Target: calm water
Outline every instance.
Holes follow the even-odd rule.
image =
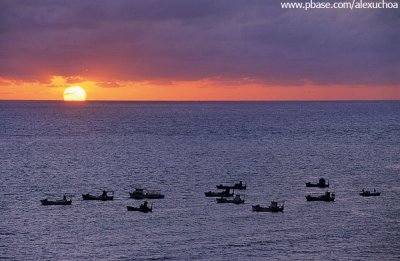
[[[167,259],[240,260],[276,259],[399,260],[400,253],[400,102],[292,102],[214,103],[90,102],[74,104],[59,102],[21,102],[1,101],[0,109],[0,259],[35,260],[53,259],[74,260]],[[204,191],[215,190],[216,183],[240,181],[248,183],[245,205],[216,204],[215,199],[203,197]],[[129,199],[128,192],[139,185],[162,190],[167,196],[162,200],[154,200],[153,213],[146,214],[126,211],[126,205],[139,205],[140,201]],[[306,202],[304,195],[325,190],[304,187],[305,181],[314,181],[323,176],[331,180],[338,199],[334,202]],[[286,201],[284,213],[255,213],[251,211],[251,204],[267,205],[273,199]],[[115,190],[116,200],[109,202],[89,202],[81,200],[81,193],[100,193],[101,189]],[[45,197],[61,197],[63,193],[75,194],[72,206],[41,206],[39,200]],[[361,198],[357,193],[364,188],[378,188],[382,193],[381,197]]]

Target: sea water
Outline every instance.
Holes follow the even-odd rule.
[[[357,260],[399,260],[400,254],[400,102],[92,102],[74,103],[43,101],[0,101],[0,259],[23,260],[141,260],[145,259],[200,260],[264,260],[271,259],[294,260],[316,259]],[[241,180],[247,184],[247,190],[234,192],[245,195],[245,205],[217,204],[214,198],[206,198],[203,192],[216,189],[215,185],[222,183],[233,183]],[[129,198],[129,193],[136,187],[160,189],[165,199],[153,200],[153,213],[128,212],[126,206],[138,206],[143,202]],[[304,195],[324,193],[327,189],[305,188],[305,182],[317,182],[320,177],[328,179],[331,185],[328,190],[336,193],[336,202],[307,202]],[[285,201],[284,213],[262,213],[252,212],[251,204],[269,205],[272,200]],[[102,190],[114,191],[116,200],[104,202],[82,200],[82,193],[101,194]],[[40,198],[58,199],[65,193],[72,196],[72,206],[41,206]],[[365,198],[358,195],[362,188],[381,190],[381,196]]]

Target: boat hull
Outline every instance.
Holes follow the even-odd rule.
[[[152,208],[148,208],[146,209],[138,207],[127,206],[127,210],[130,211],[136,211],[145,213],[152,212]]]
[[[243,186],[237,185],[232,186],[226,185],[225,185],[219,184],[221,185],[217,185],[216,188],[219,189],[231,189],[242,190],[246,190],[246,185],[241,185]]]
[[[163,199],[165,196],[161,194],[146,194],[132,193],[128,193],[130,194],[130,198],[137,199]]]
[[[359,194],[359,195],[365,197],[375,196],[379,196],[382,194],[379,192],[370,192],[368,193],[364,192],[364,193],[362,192],[360,193]]]
[[[283,206],[281,207],[275,207],[277,208],[269,207],[263,207],[259,206],[255,205],[257,206],[252,206],[252,210],[256,212],[283,212],[284,208]]]
[[[72,204],[72,200],[60,200],[52,201],[45,199],[46,200],[41,200],[41,204],[45,206],[52,205],[70,205]]]
[[[106,201],[113,200],[113,196],[96,196],[88,194],[83,194],[82,196],[83,200],[91,200]]]
[[[144,199],[145,197],[145,195],[144,194],[132,193],[128,193],[130,194],[130,198],[137,199]]]
[[[324,188],[328,188],[329,186],[329,184],[320,184],[316,183],[318,184],[307,182],[306,185],[306,187],[311,187]]]

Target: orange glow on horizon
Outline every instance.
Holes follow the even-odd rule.
[[[60,100],[60,94],[64,92],[64,100],[86,100],[86,89],[90,94],[90,100],[152,101],[224,101],[235,100],[239,101],[254,100],[366,100],[400,100],[400,91],[398,86],[367,86],[335,85],[319,86],[311,84],[295,86],[268,86],[248,81],[228,83],[219,80],[207,79],[195,81],[183,81],[161,82],[144,81],[140,82],[128,81],[114,81],[100,82],[81,78],[77,76],[72,77],[52,76],[48,82],[13,80],[0,78],[0,100]],[[78,90],[69,91],[69,86],[80,86]]]

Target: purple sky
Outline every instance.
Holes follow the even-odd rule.
[[[279,1],[188,1],[162,0],[158,1],[90,0],[64,1],[48,0],[38,1],[0,0],[0,77],[11,79],[34,80],[46,80],[47,75],[80,76],[105,80],[155,81],[216,79],[234,82],[244,78],[270,85],[300,85],[307,81],[318,85],[362,85],[379,86],[400,84],[400,9],[362,10],[281,10]]]

